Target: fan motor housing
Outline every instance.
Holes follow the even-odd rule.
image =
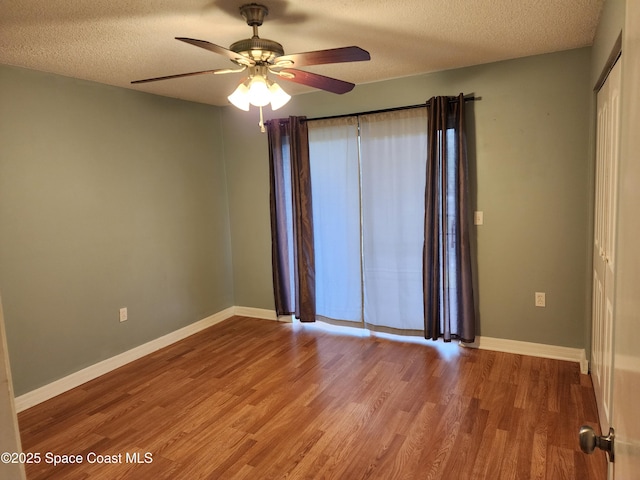
[[[229,49],[237,53],[250,58],[259,63],[273,63],[274,59],[284,54],[284,50],[281,44],[272,40],[255,37],[252,38],[240,40],[232,44]]]

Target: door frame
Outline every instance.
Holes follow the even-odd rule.
[[[13,389],[4,322],[2,303],[0,297],[0,428],[0,452],[19,453],[22,451],[14,399]],[[25,472],[23,463],[5,463],[4,460],[0,462],[0,477],[25,480]]]
[[[638,133],[640,120],[640,2],[627,0],[625,8],[625,21],[623,45],[625,60],[622,76],[622,101],[618,202],[618,231],[617,242],[618,268],[616,272],[614,354],[613,402],[612,421],[616,429],[615,448],[615,462],[610,470],[610,479],[617,478],[621,480],[634,477],[640,470],[640,420],[637,414],[637,400],[640,396],[640,356],[637,345],[640,341],[638,283],[640,276],[640,255],[637,245],[637,237],[640,233],[640,219],[637,210],[640,199],[640,140]]]

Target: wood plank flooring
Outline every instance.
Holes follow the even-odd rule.
[[[576,437],[580,424],[598,425],[590,376],[581,375],[575,363],[463,348],[453,344],[399,342],[384,338],[342,335],[312,327],[239,317],[235,317],[21,413],[19,417],[24,452],[40,453],[41,462],[26,465],[28,480],[47,479],[299,479],[519,479],[606,479],[606,460],[602,451],[588,456],[580,452]],[[79,455],[82,463],[52,465],[53,455]]]

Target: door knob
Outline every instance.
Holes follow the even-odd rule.
[[[607,436],[600,436],[596,435],[595,431],[591,426],[585,425],[580,428],[579,435],[579,441],[581,450],[585,453],[590,454],[597,448],[601,449],[608,452],[610,461],[614,462],[614,443],[615,431],[611,427]]]

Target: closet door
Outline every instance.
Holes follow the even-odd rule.
[[[591,373],[597,400],[601,428],[604,433],[608,432],[611,422],[612,381],[613,365],[613,313],[616,261],[615,243],[616,221],[617,176],[619,151],[621,62],[620,59],[615,65],[597,96],[597,130],[596,185],[594,229],[593,281],[592,338]]]

